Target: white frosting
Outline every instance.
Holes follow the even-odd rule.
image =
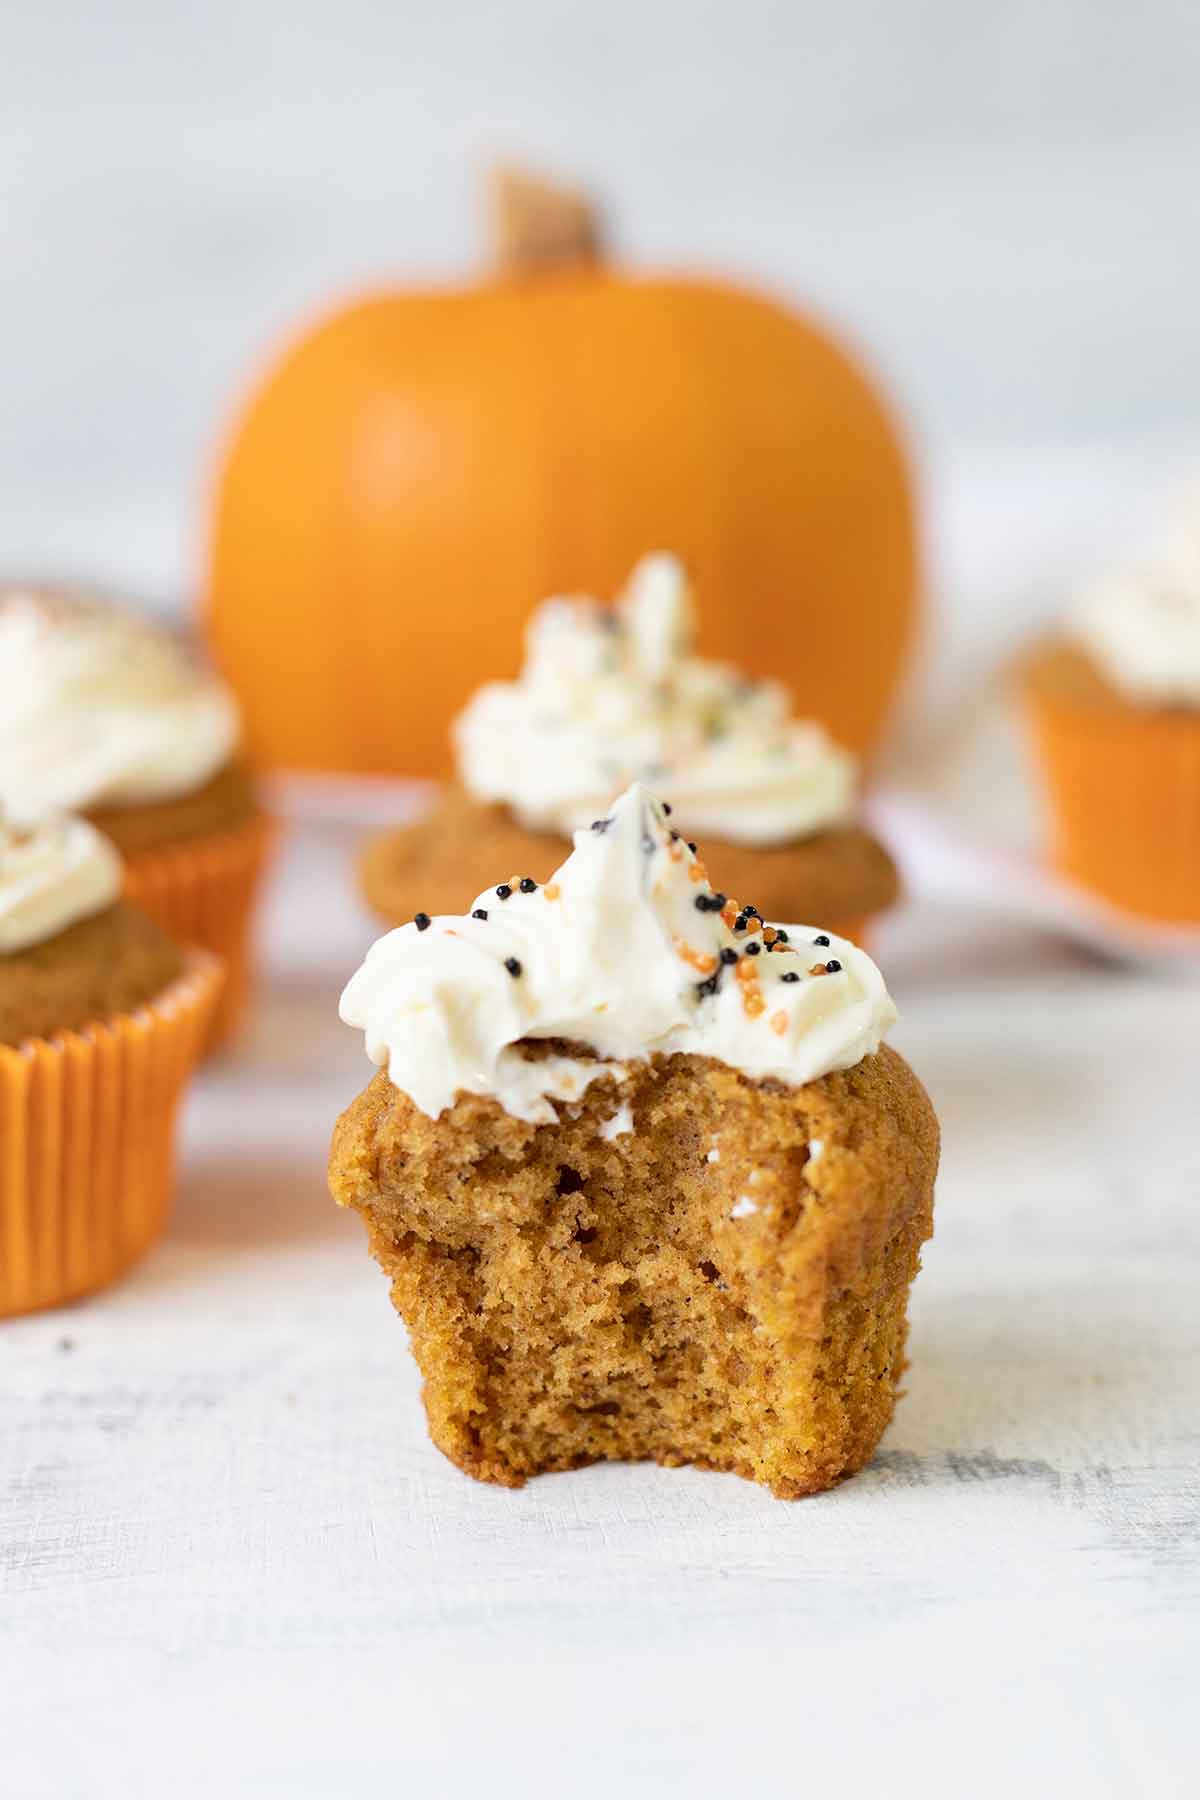
[[[854,758],[832,744],[820,725],[790,719],[787,692],[776,682],[747,680],[736,671],[692,655],[693,613],[684,570],[674,557],[660,553],[640,562],[620,603],[612,610],[586,599],[554,599],[540,606],[527,628],[525,665],[517,682],[487,684],[475,694],[454,727],[460,777],[477,800],[505,804],[525,826],[568,835],[604,811],[611,798],[634,780],[643,780],[669,800],[684,831],[748,844],[769,844],[798,839],[845,820],[851,811],[855,780]]]
[[[19,818],[164,801],[196,790],[230,760],[240,739],[237,707],[224,684],[192,663],[182,646],[167,633],[89,598],[72,594],[0,589],[0,800]]]
[[[1164,532],[1141,565],[1104,579],[1081,598],[1073,613],[1073,633],[1113,684],[1132,699],[1150,705],[1200,707],[1200,487],[1184,494],[1168,517]]]
[[[625,1064],[657,1053],[708,1056],[757,1077],[801,1085],[874,1053],[896,1012],[872,959],[851,943],[808,927],[788,926],[786,948],[769,949],[763,929],[713,893],[701,865],[647,791],[634,785],[596,826],[576,833],[574,851],[546,887],[501,896],[491,888],[475,903],[487,918],[448,916],[406,925],[377,940],[342,995],[341,1018],[365,1032],[367,1054],[422,1111],[435,1118],[462,1092],[496,1097],[510,1114],[539,1124],[555,1119],[551,1099],[576,1100],[592,1079],[626,1074]],[[516,1048],[523,1040],[550,1038],[582,1041],[605,1063],[558,1055],[530,1061]]]
[[[48,940],[67,928],[115,903],[122,886],[122,860],[108,840],[83,819],[63,818],[20,829],[0,818],[0,955],[21,951]]]

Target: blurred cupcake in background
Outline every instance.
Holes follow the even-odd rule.
[[[125,858],[125,892],[180,942],[216,951],[229,972],[213,1031],[214,1042],[230,1034],[246,998],[252,913],[271,833],[240,752],[241,728],[237,705],[224,683],[192,660],[181,643],[165,630],[86,591],[9,583],[0,592],[0,801],[16,821],[69,811],[85,815]]]
[[[122,860],[107,838],[84,819],[67,817],[19,827],[0,816],[0,1317],[60,1303],[105,1285],[147,1248],[162,1226],[170,1193],[175,1112],[185,1081],[202,1050],[223,979],[219,959],[206,952],[181,949],[153,919],[122,897]]]
[[[546,878],[566,855],[573,832],[605,814],[612,799],[633,781],[647,782],[671,804],[673,825],[684,838],[702,838],[708,864],[723,889],[751,896],[765,918],[829,920],[839,935],[860,939],[867,919],[896,900],[899,877],[885,848],[855,820],[856,764],[817,724],[793,719],[784,687],[694,655],[691,600],[684,570],[674,557],[662,553],[643,559],[615,607],[582,598],[548,600],[536,611],[526,631],[524,666],[517,681],[488,683],[475,694],[453,727],[458,776],[421,823],[384,833],[366,846],[361,881],[371,907],[392,924],[425,913],[457,913],[494,880],[497,869],[513,871],[513,880]],[[787,630],[783,621],[759,618],[747,607],[746,634]]]
[[[1175,512],[1159,545],[1142,562],[1098,582],[1073,608],[1061,633],[1033,648],[1020,670],[1020,689],[1052,805],[1055,859],[1064,873],[1119,909],[1152,921],[1200,925],[1200,491],[1194,491]]]

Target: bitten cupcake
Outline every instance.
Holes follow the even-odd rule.
[[[574,852],[548,883],[494,884],[464,917],[418,916],[376,943],[343,995],[342,1018],[362,1030],[378,1074],[337,1124],[330,1163],[333,1196],[362,1215],[422,1373],[430,1435],[467,1474],[504,1485],[601,1459],[686,1463],[739,1473],[789,1498],[822,1490],[865,1464],[893,1412],[904,1362],[908,1291],[930,1230],[939,1133],[927,1096],[905,1062],[880,1042],[896,1015],[877,967],[861,949],[815,927],[774,927],[718,889],[660,805],[636,786],[576,838]]]
[[[1052,805],[1056,861],[1064,873],[1115,907],[1150,921],[1200,925],[1200,525],[1186,512],[1168,533],[1162,548],[1141,566],[1106,579],[1082,598],[1061,634],[1039,645],[1027,656],[1020,672],[1020,689]]]
[[[81,818],[65,818],[18,829],[0,817],[0,1316],[60,1303],[103,1286],[145,1250],[161,1228],[170,1189],[174,1118],[180,1094],[209,1030],[223,977],[219,961],[206,952],[182,951],[155,921],[123,898],[120,856],[102,834]]]
[[[219,953],[229,974],[214,1026],[214,1039],[224,1038],[237,1022],[246,997],[252,912],[271,832],[240,754],[240,724],[235,702],[223,683],[193,662],[170,634],[91,595],[72,590],[9,586],[0,589],[0,797],[15,818],[67,811],[87,816],[124,857],[127,895],[156,918],[175,939]]]
[[[610,608],[586,599],[552,599],[536,612],[527,630],[524,666],[518,681],[487,684],[474,697],[454,726],[458,777],[423,821],[375,838],[362,857],[362,883],[368,901],[382,917],[397,924],[418,908],[456,910],[499,869],[542,878],[562,859],[573,831],[591,822],[631,780],[643,780],[672,804],[676,823],[688,838],[703,837],[709,863],[730,891],[753,892],[768,916],[825,918],[851,938],[898,894],[897,872],[886,850],[855,819],[855,765],[816,724],[793,720],[781,685],[749,678],[692,654],[692,605],[683,568],[671,555],[655,555],[640,563],[621,602]],[[787,629],[783,622],[756,621],[750,612],[746,631]]]

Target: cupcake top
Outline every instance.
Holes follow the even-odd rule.
[[[568,835],[597,815],[630,780],[643,780],[668,796],[684,829],[740,843],[766,845],[801,838],[846,820],[851,810],[855,779],[854,758],[834,745],[820,726],[790,718],[787,693],[778,682],[756,681],[693,654],[693,612],[685,573],[675,557],[659,553],[640,562],[619,604],[609,609],[590,599],[552,599],[538,609],[527,628],[524,667],[516,682],[489,683],[477,692],[455,724],[460,779],[477,800],[505,804],[526,827]]]
[[[14,954],[49,940],[73,925],[115,904],[123,884],[121,859],[106,838],[84,820],[68,817],[19,828],[0,814],[0,956]]]
[[[716,1059],[751,1076],[801,1085],[874,1054],[896,1013],[873,960],[851,943],[806,926],[773,927],[711,886],[703,864],[647,790],[635,784],[594,824],[576,833],[574,851],[545,886],[514,874],[480,896],[469,917],[421,915],[377,941],[341,996],[341,1018],[365,1032],[367,1053],[423,1113],[436,1118],[462,1092],[495,1097],[511,1115],[539,1124],[556,1119],[551,1100],[576,1100],[593,1078],[623,1073],[622,1062],[683,1052]],[[528,1039],[570,1040],[588,1047],[592,1059],[558,1053],[528,1059],[515,1046]]]
[[[1136,703],[1149,706],[1200,707],[1200,491],[1195,491],[1175,510],[1159,543],[1140,564],[1104,579],[1081,598],[1070,620],[1071,634],[1117,690]]]
[[[0,589],[0,798],[15,817],[137,806],[180,797],[201,787],[233,757],[241,735],[237,707],[223,682],[194,664],[180,643],[167,632],[86,595],[71,591],[9,587]]]

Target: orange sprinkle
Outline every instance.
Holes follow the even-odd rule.
[[[774,927],[768,926],[764,928],[763,934],[764,942],[768,945],[773,944],[777,938],[777,933]]]
[[[743,1008],[747,1015],[752,1018],[758,1017],[765,1009],[766,1002],[758,988],[754,987],[746,992],[743,997]]]
[[[694,883],[707,882],[707,873],[704,865],[698,858],[693,860],[689,867],[689,878]]]
[[[748,933],[753,934],[762,930],[762,921],[756,917],[752,916],[747,921],[747,929]]]
[[[812,965],[808,971],[810,976],[820,976],[827,974],[827,968],[825,963],[822,962]]]
[[[687,964],[701,974],[707,976],[716,969],[718,962],[717,957],[708,955],[694,948],[681,938],[675,937],[672,942],[677,954]]]
[[[784,1035],[788,1028],[788,1014],[781,1010],[773,1014],[770,1021],[771,1029],[778,1035]]]
[[[736,974],[738,981],[744,984],[757,982],[757,971],[753,961],[748,959],[741,959],[737,965]]]
[[[545,899],[549,901],[555,901],[559,899],[561,894],[561,890],[560,885],[556,882],[552,882],[545,885],[543,891]]]
[[[680,843],[674,840],[668,840],[666,847],[670,860],[677,863],[682,859],[683,853]]]
[[[727,928],[731,930],[738,915],[738,909],[735,902],[729,900],[720,915]]]

